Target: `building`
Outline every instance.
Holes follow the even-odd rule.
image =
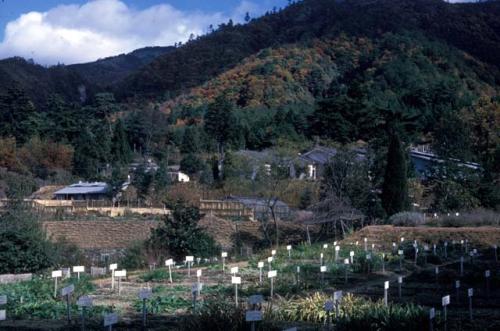
[[[190,176],[185,173],[181,171],[180,170],[180,166],[178,165],[171,165],[173,166],[168,166],[168,170],[167,174],[171,182],[190,182]]]
[[[290,174],[292,178],[295,178],[311,180],[316,180],[321,178],[323,174],[325,165],[338,153],[338,149],[322,146],[318,146],[307,152],[298,156],[290,166]],[[363,149],[354,149],[357,154],[356,160],[362,161],[366,159],[366,151]]]
[[[103,182],[81,182],[67,186],[62,189],[55,192],[54,195],[55,199],[60,200],[104,200],[109,198],[110,189],[109,185]]]
[[[236,201],[240,203],[247,208],[252,209],[254,216],[253,218],[259,220],[267,218],[272,218],[272,213],[274,210],[274,213],[278,219],[284,220],[289,218],[291,214],[291,211],[288,205],[282,201],[276,198],[243,197],[241,196],[229,196],[224,199],[226,201]]]

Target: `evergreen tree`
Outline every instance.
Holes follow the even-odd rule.
[[[180,148],[182,153],[196,153],[199,151],[200,147],[199,135],[196,127],[191,126],[187,126],[184,132],[181,148]]]
[[[387,154],[387,160],[385,173],[382,192],[382,204],[387,214],[392,215],[406,209],[408,204],[407,170],[405,152],[398,134],[396,133],[391,133],[389,139],[389,146]]]
[[[125,128],[123,121],[120,119],[118,119],[115,125],[111,145],[112,160],[116,163],[123,165],[129,163],[131,159],[131,150],[129,145]]]
[[[33,103],[22,90],[15,88],[10,88],[5,95],[0,95],[0,136],[10,136],[15,137],[17,142],[23,142],[27,140],[38,131],[38,124],[36,110]]]

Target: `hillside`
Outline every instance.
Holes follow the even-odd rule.
[[[149,47],[136,50],[128,54],[123,54],[89,63],[70,65],[61,65],[46,67],[36,64],[31,61],[16,57],[0,60],[0,94],[4,94],[9,88],[15,87],[23,90],[30,99],[37,105],[43,107],[51,95],[58,94],[68,101],[83,101],[88,97],[116,83],[159,56],[172,51],[175,47]]]
[[[128,95],[163,95],[168,92],[174,95],[181,91],[201,84],[221,73],[232,68],[245,58],[265,48],[273,46],[325,37],[334,38],[343,33],[353,36],[377,37],[386,32],[418,31],[430,38],[437,38],[452,46],[465,51],[485,62],[498,66],[500,57],[500,1],[463,4],[450,4],[440,0],[360,0],[352,1],[304,0],[291,5],[277,13],[270,13],[245,25],[222,24],[216,32],[191,42],[170,53],[160,57],[127,79],[117,90]],[[499,79],[497,74],[495,80]]]

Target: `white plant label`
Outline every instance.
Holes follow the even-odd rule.
[[[116,271],[115,272],[115,277],[126,277],[127,273],[126,274],[126,270],[118,270]]]
[[[325,249],[329,248],[328,247],[328,244],[324,244],[323,247]]]
[[[401,237],[401,242],[404,242],[405,238],[403,237]]]
[[[165,261],[165,265],[168,266],[172,266],[174,264],[173,259],[168,259]]]
[[[0,310],[0,321],[6,320],[6,310]]]
[[[292,247],[291,245],[287,245],[286,249],[289,251],[293,248]]]
[[[152,296],[152,292],[151,289],[145,288],[144,288],[139,291],[139,299],[143,300],[148,299]]]
[[[247,311],[245,316],[246,322],[253,322],[260,321],[263,319],[263,315],[261,311],[257,310],[253,310],[251,311]]]
[[[91,307],[92,305],[92,298],[89,298],[91,297],[85,295],[80,297],[77,302],[77,305],[81,307]]]
[[[431,320],[435,318],[435,308],[431,308],[429,313],[429,317]]]
[[[485,277],[488,278],[489,278],[491,274],[490,271],[491,270],[486,270],[485,273]]]
[[[226,252],[222,252],[221,255],[222,258],[226,258],[228,255],[228,253]]]
[[[194,260],[194,256],[186,256],[185,261],[188,262],[193,262]]]
[[[299,272],[300,274],[300,266],[297,266],[297,270],[296,268],[298,274]]]
[[[344,259],[344,264],[347,265],[349,264],[349,259]]]
[[[109,269],[111,270],[115,270],[119,267],[118,266],[115,262],[114,264],[110,264]]]
[[[338,251],[336,252],[340,251],[340,246],[335,246],[335,251]]]
[[[320,268],[320,272],[323,273],[325,273],[327,271],[327,267],[325,266],[321,266]]]
[[[64,296],[65,296],[75,291],[73,290],[75,289],[73,284],[70,285],[66,287],[61,289],[61,295]]]
[[[450,296],[448,295],[443,297],[442,298],[442,306],[446,306],[450,304]]]
[[[460,288],[460,282],[458,279],[455,283],[455,287],[458,288]]]
[[[202,275],[202,271],[203,270],[199,269],[197,271],[197,277],[201,277]]]
[[[4,305],[7,304],[7,295],[0,295],[0,305]]]
[[[435,273],[436,275],[439,274],[439,267],[435,267]]]
[[[237,277],[233,276],[231,279],[231,283],[234,284],[241,284],[241,277]]]
[[[474,292],[473,288],[469,288],[468,291],[468,296],[471,297],[473,296]]]
[[[104,317],[104,327],[107,327],[118,323],[118,315],[115,313],[109,313],[111,314],[106,314]]]
[[[276,250],[272,250],[271,253],[272,256],[275,256],[276,254]]]
[[[350,251],[350,257],[354,257],[355,254],[354,251]]]
[[[239,267],[231,267],[230,271],[232,275],[233,274],[237,274],[239,271]]]
[[[272,278],[277,277],[277,270],[271,270],[273,271],[269,271],[268,274],[268,278]]]
[[[273,261],[273,257],[268,257],[267,262],[268,260],[268,264],[269,263]]]
[[[62,270],[55,270],[57,271],[52,271],[52,278],[55,278],[62,277]]]
[[[385,290],[389,289],[389,281],[385,281],[384,284],[384,288]]]
[[[335,302],[337,302],[341,300],[343,296],[343,292],[341,290],[339,291],[335,291],[333,297]]]
[[[404,253],[403,250],[398,250],[398,254],[401,255],[405,254]]]
[[[258,268],[263,268],[264,266],[264,262],[258,262]]]
[[[398,276],[398,283],[401,284],[403,283],[403,277],[402,276]]]
[[[76,273],[84,272],[85,268],[84,266],[74,266],[73,268],[73,272]]]

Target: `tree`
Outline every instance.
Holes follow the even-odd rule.
[[[199,151],[200,147],[200,141],[199,134],[197,128],[192,126],[189,126],[185,128],[182,142],[180,149],[182,153],[196,153]]]
[[[387,214],[390,215],[403,211],[407,208],[408,204],[407,168],[405,152],[398,134],[396,133],[392,133],[389,138],[390,140],[387,155],[387,160],[382,192],[382,204]]]
[[[227,99],[225,95],[221,95],[216,98],[214,102],[209,105],[205,117],[205,122],[204,126],[206,131],[217,143],[219,155],[219,170],[222,175],[222,166],[224,159],[225,147],[232,133],[234,119],[233,115],[234,107],[232,103]]]
[[[201,257],[209,257],[217,255],[219,250],[214,240],[198,227],[198,222],[201,218],[198,207],[189,206],[181,201],[177,201],[172,208],[172,214],[165,217],[163,222],[160,226],[153,230],[150,238],[148,242],[149,246],[160,251],[163,256],[171,256],[177,259],[183,258],[187,255],[195,255]]]
[[[113,136],[111,142],[111,146],[112,160],[116,163],[122,165],[128,164],[131,159],[131,151],[129,143],[127,137],[124,124],[122,120],[118,119],[115,125],[113,132]]]
[[[248,23],[251,19],[249,12],[246,12],[244,19],[246,23],[247,22]]]
[[[53,266],[56,262],[54,256],[55,249],[46,236],[38,220],[27,210],[22,207],[20,203],[14,202],[9,205],[7,210],[0,215],[0,273],[16,273],[37,272]]]
[[[10,136],[15,137],[17,142],[23,142],[30,138],[34,134],[38,131],[36,108],[33,103],[22,90],[15,88],[10,88],[5,95],[0,95],[0,136]]]

